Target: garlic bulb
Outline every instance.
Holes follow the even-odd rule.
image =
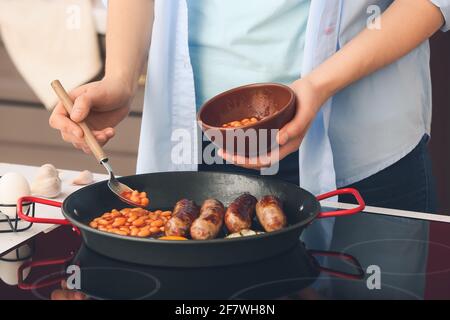
[[[57,177],[42,177],[44,178],[35,179],[32,184],[31,186],[31,190],[34,195],[49,198],[54,198],[58,196],[61,192],[62,187],[61,184],[61,180]]]
[[[59,177],[59,173],[55,166],[51,164],[45,164],[38,169],[38,170],[34,180],[31,186],[31,190],[34,195],[49,198],[53,198],[58,196],[61,192],[62,187],[61,185],[61,181]]]
[[[35,177],[35,180],[52,177],[59,177],[59,175],[58,171],[53,164],[45,164],[39,168]]]
[[[93,174],[89,171],[87,170],[85,170],[81,172],[80,173],[72,182],[74,185],[86,185],[91,184],[94,180]]]

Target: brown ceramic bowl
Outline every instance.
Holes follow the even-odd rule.
[[[224,149],[228,153],[249,156],[263,155],[271,150],[276,144],[276,133],[295,116],[296,108],[296,98],[294,92],[287,86],[274,83],[261,83],[241,86],[222,93],[212,98],[203,105],[198,114],[198,122],[206,136],[218,147]],[[258,122],[235,128],[223,128],[224,124],[252,117],[260,119]]]

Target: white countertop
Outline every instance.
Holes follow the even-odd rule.
[[[391,216],[407,218],[414,219],[424,220],[437,222],[450,223],[450,216],[447,214],[433,214],[418,212],[400,210],[394,209],[374,207],[370,206],[366,206],[364,212],[370,214],[375,214]],[[322,206],[327,207],[339,209],[351,209],[357,206],[349,204],[343,203],[332,202],[326,201],[322,201],[321,204]]]
[[[27,231],[15,233],[6,233],[0,234],[0,255],[5,252],[15,247],[33,237],[37,234],[43,232],[48,232],[54,229],[56,225],[38,224],[35,224]],[[398,210],[372,207],[367,206],[364,213],[378,214],[417,219],[440,222],[450,223],[450,216]],[[62,202],[69,194],[77,190],[82,187],[72,185],[71,181],[78,175],[79,171],[63,170],[59,170],[62,183],[62,191],[61,195],[53,200]],[[37,167],[4,163],[0,163],[0,176],[8,172],[15,172],[20,173],[25,176],[30,184],[36,173]],[[37,204],[35,212],[37,217],[56,218],[64,218],[60,209]],[[325,201],[321,201],[322,206],[333,208],[344,209],[354,208],[354,205]],[[94,174],[94,178],[96,182],[106,180],[107,176],[103,174]]]
[[[43,232],[48,232],[52,230],[56,227],[55,225],[41,224],[33,224],[33,226],[28,230],[22,232],[12,233],[0,233],[0,255],[5,252],[15,247],[33,237],[37,234]],[[63,170],[58,169],[60,173],[60,177],[62,181],[62,192],[59,197],[51,200],[62,201],[69,195],[83,186],[76,186],[71,183],[74,178],[78,175],[79,171]],[[9,172],[16,172],[21,174],[31,183],[37,171],[38,167],[10,164],[4,163],[0,163],[0,176],[1,176]],[[35,216],[39,217],[63,219],[63,216],[59,208],[52,207],[36,204]],[[94,174],[94,178],[95,182],[106,180],[107,176],[103,174]]]

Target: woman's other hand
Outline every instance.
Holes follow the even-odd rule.
[[[260,156],[256,158],[247,158],[243,156],[229,154],[224,152],[223,149],[219,150],[219,155],[229,162],[242,167],[256,170],[269,167],[278,162],[290,154],[298,150],[302,141],[306,134],[308,129],[314,120],[318,111],[328,98],[307,77],[293,82],[290,86],[296,94],[297,100],[296,114],[293,119],[282,128],[280,130],[277,136],[277,141],[279,148],[274,150],[266,155]]]

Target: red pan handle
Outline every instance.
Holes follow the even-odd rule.
[[[348,254],[341,253],[337,252],[326,251],[312,250],[307,250],[311,255],[315,257],[321,256],[322,257],[335,257],[350,263],[356,269],[356,273],[349,273],[331,269],[325,267],[319,266],[319,270],[328,274],[341,278],[351,280],[360,280],[364,279],[365,273],[362,267],[356,258]]]
[[[318,215],[318,219],[324,218],[337,217],[351,215],[361,212],[365,209],[365,203],[360,193],[356,189],[350,188],[344,188],[346,189],[341,189],[320,195],[316,197],[318,201],[324,200],[339,195],[345,194],[349,194],[354,196],[357,202],[358,206],[352,209],[341,210],[328,212],[322,212]]]
[[[23,290],[33,290],[50,286],[57,284],[66,279],[66,275],[62,275],[54,277],[38,283],[25,283],[23,274],[25,269],[30,268],[49,266],[63,265],[64,266],[70,262],[73,258],[73,252],[68,257],[56,259],[43,260],[39,261],[30,261],[23,264],[19,267],[18,272],[18,287]]]
[[[61,202],[54,201],[46,199],[37,198],[37,197],[26,196],[18,199],[17,206],[17,213],[19,218],[26,221],[34,223],[49,224],[66,225],[70,225],[69,221],[65,219],[40,218],[32,217],[27,215],[23,213],[23,204],[36,203],[43,204],[55,207],[61,208],[62,204]]]

